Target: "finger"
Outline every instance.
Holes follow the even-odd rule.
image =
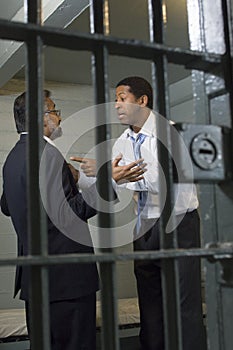
[[[140,164],[140,165],[136,167],[143,170],[144,171],[148,170],[146,169],[145,169],[147,165],[147,163],[142,163],[144,164]]]
[[[142,176],[138,176],[140,177],[133,178],[131,179],[130,177],[129,182],[136,182],[141,180],[145,178]]]
[[[112,164],[114,168],[115,167],[118,166],[119,163],[123,156],[121,153],[113,160]]]
[[[143,164],[144,159],[143,158],[139,158],[141,159],[136,160],[133,162],[129,163],[126,167],[127,170],[131,170],[130,169],[135,167],[139,165],[140,163],[141,167],[144,163]]]
[[[128,173],[132,175],[138,174],[142,174],[148,170],[146,168],[147,164],[143,164],[139,166],[136,166],[128,170]]]
[[[139,171],[131,173],[128,177],[134,179],[137,177],[142,176],[144,175],[144,171],[142,170]]]
[[[76,157],[72,156],[71,155],[70,160],[82,163],[84,159],[83,157]]]
[[[80,166],[80,168],[84,171],[82,172],[86,172],[85,173],[89,171],[89,168],[85,162],[82,162]]]
[[[139,169],[131,171],[131,174],[130,172],[126,178],[131,182],[133,182],[138,181],[144,179],[144,173],[148,170],[146,169]]]
[[[95,175],[96,177],[95,172],[87,170],[86,170],[84,171],[83,171],[86,176],[89,177],[95,177]]]

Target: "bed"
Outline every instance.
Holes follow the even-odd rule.
[[[27,332],[25,314],[24,309],[2,309],[0,312],[0,350],[29,350],[29,342]],[[124,299],[118,299],[118,310],[119,332],[121,345],[121,349],[131,350],[137,350],[139,347],[138,337],[139,329],[139,312],[137,298],[126,298]],[[97,340],[97,349],[101,349],[100,343],[101,321],[101,306],[99,301],[97,301],[97,314],[96,318]]]

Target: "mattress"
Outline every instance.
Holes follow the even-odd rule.
[[[26,336],[27,334],[25,311],[24,309],[4,309],[0,310],[0,338],[14,337],[17,336]]]
[[[2,309],[0,312],[0,339],[8,338],[10,337],[27,336],[26,320],[25,313],[25,309]],[[119,326],[124,327],[133,327],[139,325],[139,314],[138,303],[137,298],[128,298],[124,299],[118,299],[118,320]],[[96,323],[98,329],[101,325],[101,306],[100,301],[97,301],[97,308]]]
[[[124,299],[118,299],[118,322],[119,326],[129,326],[127,327],[134,326],[138,326],[140,322],[138,300],[137,298],[126,298]],[[101,305],[99,301],[97,301],[96,318],[96,326],[99,327],[101,326]]]

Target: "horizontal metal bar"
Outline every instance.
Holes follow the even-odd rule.
[[[157,43],[147,42],[139,40],[132,40],[112,37],[101,34],[77,33],[66,32],[62,29],[36,25],[28,23],[12,22],[4,20],[0,20],[0,38],[8,40],[14,40],[24,42],[29,42],[36,36],[40,36],[44,44],[46,45],[80,51],[84,50],[93,52],[103,45],[107,47],[109,54],[136,58],[141,59],[155,60],[157,56],[166,55],[168,62],[176,64],[183,65],[189,69],[194,69],[208,71],[223,63],[223,55],[205,53],[197,51],[185,50],[181,48],[176,48]]]
[[[51,265],[69,263],[111,262],[117,261],[140,260],[174,259],[178,258],[187,257],[212,258],[216,260],[221,259],[226,259],[233,258],[233,248],[194,248],[192,249],[173,249],[153,251],[139,252],[141,251],[118,254],[113,253],[83,254],[71,254],[51,255],[46,257],[36,256],[28,256],[16,258],[0,259],[0,266],[13,265]]]

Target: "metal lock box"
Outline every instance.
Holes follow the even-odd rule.
[[[171,132],[172,148],[172,154],[176,161],[175,164],[175,171],[178,176],[174,181],[183,182],[218,182],[232,179],[232,171],[231,167],[232,161],[232,148],[230,136],[231,136],[231,130],[230,128],[213,125],[207,125],[182,123],[178,123],[173,125],[178,132]]]

